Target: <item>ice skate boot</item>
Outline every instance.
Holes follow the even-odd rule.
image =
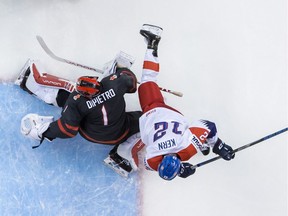
[[[104,164],[106,165],[120,175],[126,178],[128,178],[129,174],[133,171],[132,167],[127,159],[123,158],[118,154],[117,153],[117,147],[119,146],[115,146],[110,152],[108,157],[105,159],[104,160]]]
[[[26,80],[30,73],[30,69],[29,68],[31,64],[32,61],[29,59],[28,59],[25,64],[22,68],[19,75],[18,76],[14,83],[15,84],[20,86],[22,82],[25,78],[26,76]]]
[[[29,92],[27,93],[33,94],[26,86],[26,82],[31,72],[30,68],[30,64],[31,65],[33,61],[29,59],[27,61],[21,70],[19,75],[15,81],[14,84],[19,85],[21,89],[24,89],[22,90]]]
[[[153,49],[153,53],[152,54],[156,57],[158,57],[158,52],[157,54],[158,49],[158,45],[160,40],[161,40],[161,36],[163,29],[160,27],[148,24],[143,24],[141,31],[140,29],[140,34],[144,37],[147,43],[147,48],[149,49]]]

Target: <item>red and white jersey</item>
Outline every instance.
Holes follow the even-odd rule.
[[[217,131],[214,123],[204,120],[198,120],[191,124],[186,119],[182,114],[170,109],[162,107],[159,107],[152,109],[145,113],[140,118],[140,130],[142,141],[146,146],[146,155],[144,161],[146,168],[157,171],[158,166],[164,155],[168,154],[175,153],[180,157],[181,161],[186,161],[207,145],[213,146],[217,139]]]

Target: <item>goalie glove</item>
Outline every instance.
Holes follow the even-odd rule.
[[[185,162],[180,164],[182,165],[181,166],[179,171],[178,176],[182,178],[186,178],[191,175],[195,173],[196,169],[194,168],[195,169],[191,169],[191,168],[193,165],[189,163]]]
[[[135,62],[135,58],[132,56],[128,54],[123,52],[124,51],[120,51],[113,60],[107,63],[103,66],[104,76],[105,77],[115,73],[116,72],[116,68],[126,68],[130,69],[134,62]]]
[[[23,135],[28,137],[42,142],[43,140],[43,133],[48,129],[51,122],[53,122],[53,116],[40,116],[36,114],[28,114],[22,118],[21,123],[21,132]]]

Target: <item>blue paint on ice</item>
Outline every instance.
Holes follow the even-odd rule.
[[[20,122],[22,117],[29,113],[36,113],[42,115],[52,115],[57,119],[61,112],[60,108],[50,106],[25,92],[17,86],[10,84],[0,84],[1,99],[0,108],[0,117],[1,121],[0,130],[0,215],[75,215],[101,215],[105,216],[122,215],[132,216],[137,215],[137,175],[135,174],[129,179],[124,179],[105,166],[102,162],[112,147],[110,146],[93,144],[85,140],[80,136],[70,139],[57,139],[50,143],[46,140],[39,148],[33,149],[31,147],[39,142],[23,137],[20,132]]]

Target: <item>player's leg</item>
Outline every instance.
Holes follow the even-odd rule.
[[[138,152],[145,146],[140,139],[139,126],[139,119],[143,112],[137,111],[132,112],[126,112],[127,118],[127,126],[130,130],[128,134],[128,138],[123,142],[113,148],[110,152],[108,157],[103,162],[116,172],[124,177],[128,177],[129,173],[138,169],[138,165],[139,161],[138,156]]]
[[[145,23],[140,31],[140,33],[144,38],[145,42],[147,45],[147,49],[144,58],[143,68],[141,80],[141,83],[150,82],[148,81],[157,82],[157,78],[159,71],[158,47],[158,45],[161,39],[162,28],[160,27],[155,26],[146,24]]]
[[[158,45],[161,38],[162,28],[155,26],[145,24],[140,31],[140,34],[144,37],[147,44],[147,49],[145,53],[142,74],[141,79],[141,83],[138,89],[139,98],[141,107],[144,112],[157,106],[164,106],[164,99],[157,84],[157,77],[159,73]]]
[[[110,168],[114,170],[117,173],[124,177],[128,177],[130,173],[137,170],[139,164],[138,153],[144,146],[140,138],[140,133],[136,133],[128,138],[127,140],[120,144],[115,146],[109,153],[109,155],[105,160],[104,158],[104,163]]]
[[[162,95],[159,87],[157,84],[157,77],[159,73],[158,47],[158,45],[161,39],[162,28],[157,26],[152,25],[144,24],[141,30],[140,29],[140,34],[144,37],[147,44],[147,49],[144,58],[143,68],[142,72],[141,83],[138,89],[139,101],[143,112],[146,112],[154,108],[159,107],[163,107],[179,112],[173,108],[165,104],[164,99]]]
[[[69,95],[74,89],[74,83],[68,80],[64,79],[45,73],[40,73],[37,66],[35,62],[29,59],[24,66],[21,71],[15,83],[15,84],[20,86],[23,90],[28,92],[36,96],[40,99],[49,104],[62,107]]]
[[[148,24],[144,24],[141,29],[140,32],[140,33],[145,39],[146,44],[147,42],[147,48],[153,50],[153,56],[157,57],[158,55],[158,46],[159,42],[161,39],[161,35],[163,30],[161,27],[153,25]]]

